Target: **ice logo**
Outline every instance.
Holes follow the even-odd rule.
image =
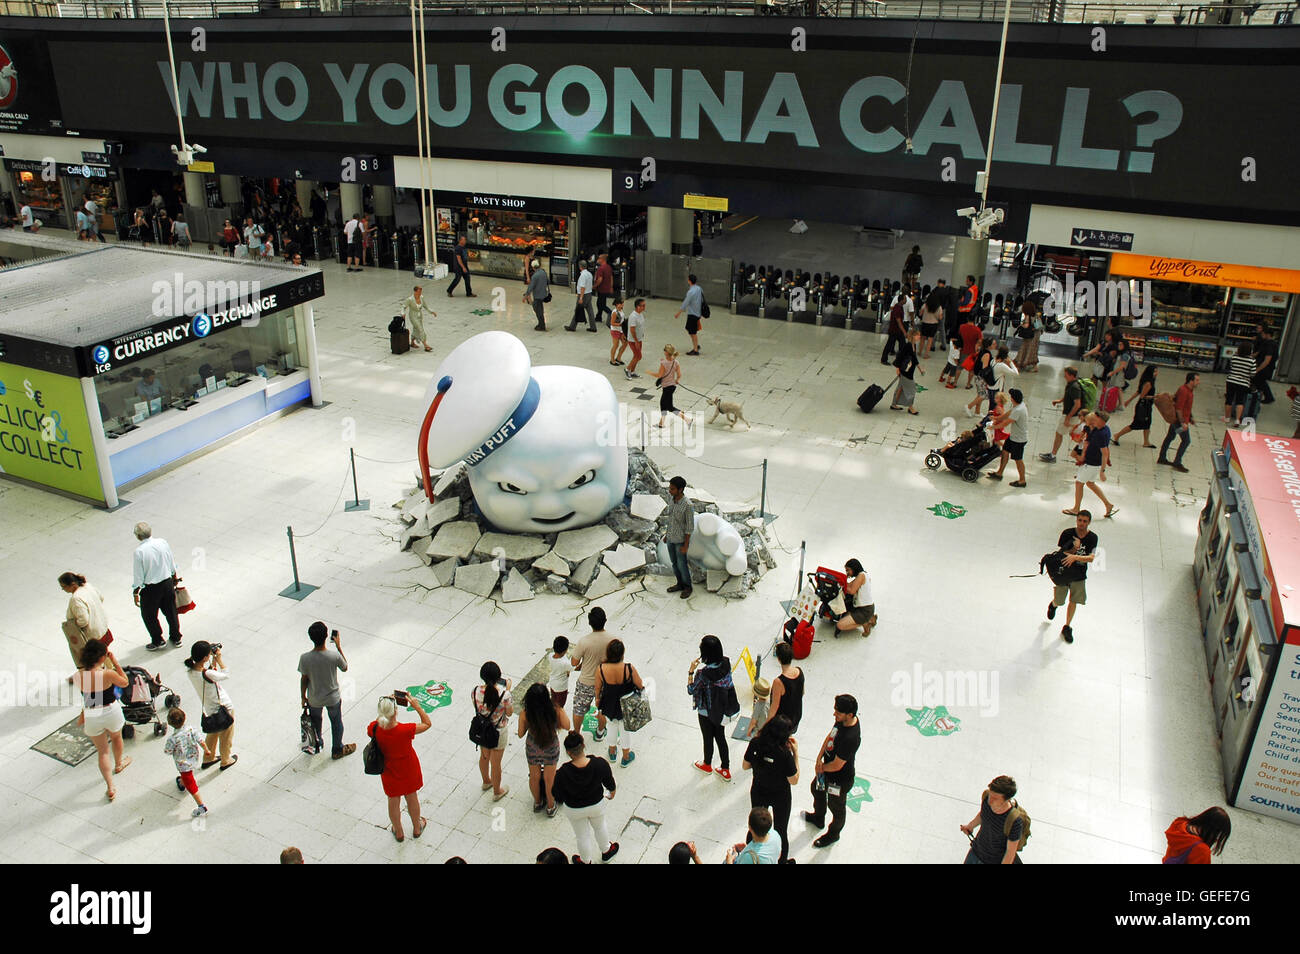
[[[110,358],[109,351],[106,346],[101,345],[94,348],[92,352],[92,358],[96,364],[106,364]]]
[[[205,314],[197,314],[193,321],[192,328],[194,336],[198,338],[206,337],[212,329],[212,322],[210,317]]]

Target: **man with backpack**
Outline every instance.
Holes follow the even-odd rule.
[[[1074,528],[1063,530],[1058,539],[1057,552],[1061,554],[1059,568],[1052,578],[1054,592],[1046,610],[1047,620],[1053,620],[1058,608],[1068,602],[1066,623],[1062,626],[1061,636],[1066,643],[1073,643],[1072,620],[1078,606],[1086,604],[1086,584],[1087,564],[1094,561],[1099,542],[1097,534],[1089,529],[1092,517],[1089,510],[1078,510]]]
[[[1040,454],[1038,459],[1048,463],[1055,463],[1057,459],[1056,455],[1064,439],[1071,433],[1073,422],[1084,410],[1084,394],[1077,367],[1070,366],[1064,370],[1066,388],[1063,397],[1052,402],[1052,404],[1061,406],[1063,415],[1056,431],[1051,452]],[[1093,392],[1095,398],[1095,388]]]
[[[971,845],[963,864],[1020,864],[1019,852],[1028,840],[1031,820],[1028,815],[1014,800],[1017,790],[1016,782],[1012,777],[1003,775],[993,779],[982,795],[979,811],[970,822],[959,827],[971,840]]]

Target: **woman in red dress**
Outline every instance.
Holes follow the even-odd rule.
[[[388,799],[388,810],[394,836],[398,842],[404,841],[401,816],[401,800],[405,798],[413,829],[413,836],[419,839],[427,822],[420,814],[418,791],[422,788],[423,782],[419,760],[413,748],[413,737],[431,728],[429,716],[417,699],[408,696],[410,705],[416,710],[421,720],[419,725],[397,722],[397,704],[393,696],[380,697],[378,705],[378,719],[370,724],[366,733],[375,739],[384,757],[384,768],[381,778],[384,792]]]

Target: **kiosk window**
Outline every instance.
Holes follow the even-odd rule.
[[[107,431],[131,421],[141,414],[148,417],[168,410],[173,401],[203,399],[213,378],[213,384],[227,381],[227,376],[233,373],[248,375],[265,373],[268,378],[299,366],[299,355],[292,308],[262,315],[256,324],[244,325],[120,367],[95,378],[95,387]]]

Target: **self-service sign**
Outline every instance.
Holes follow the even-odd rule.
[[[1300,629],[1290,628],[1285,642],[1279,647],[1282,653],[1263,710],[1235,803],[1237,807],[1300,823]]]

